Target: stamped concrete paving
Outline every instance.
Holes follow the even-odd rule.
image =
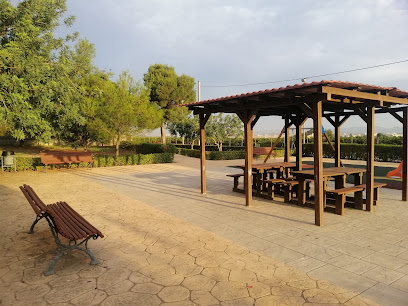
[[[205,196],[198,194],[199,181],[197,170],[187,167],[196,161],[182,159],[183,164],[118,167],[106,169],[55,171],[45,173],[7,173],[1,176],[0,197],[0,305],[7,305],[218,305],[308,305],[321,304],[376,305],[364,295],[385,305],[397,305],[406,301],[407,279],[406,235],[395,231],[406,215],[400,204],[397,215],[386,209],[370,214],[354,211],[343,217],[325,214],[327,227],[319,228],[312,225],[313,210],[256,200],[252,208],[244,208],[242,195],[230,193],[231,182],[225,178],[226,167],[209,167],[209,194]],[[24,183],[31,184],[46,203],[58,200],[66,200],[105,234],[105,238],[90,242],[90,247],[101,262],[98,266],[89,266],[89,258],[79,252],[72,252],[62,258],[55,268],[56,274],[48,277],[42,276],[56,248],[45,220],[39,222],[34,235],[25,234],[35,215],[17,187]],[[382,224],[375,224],[372,218],[377,213],[382,216]],[[369,241],[377,229],[378,235],[373,245]],[[356,249],[356,256],[347,243]],[[335,287],[324,279],[340,285]],[[344,259],[336,261],[341,255]]]

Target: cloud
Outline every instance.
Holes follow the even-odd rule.
[[[401,60],[407,57],[408,43],[405,32],[408,27],[408,6],[406,0],[320,0],[276,1],[260,0],[247,1],[241,0],[212,0],[202,1],[180,0],[129,0],[125,1],[107,0],[67,1],[69,12],[77,16],[77,25],[75,29],[95,43],[97,54],[96,61],[98,65],[118,73],[123,69],[130,69],[136,78],[142,78],[149,65],[156,63],[172,64],[178,73],[186,73],[202,81],[202,85],[242,84],[299,78],[306,76],[346,70]],[[408,90],[408,63],[325,78],[393,86]],[[203,95],[205,99],[245,92],[289,85],[285,82],[276,84],[222,88],[203,88]]]

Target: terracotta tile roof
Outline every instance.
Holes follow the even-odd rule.
[[[345,89],[353,89],[358,88],[361,92],[387,90],[390,96],[402,98],[408,98],[408,92],[401,91],[395,87],[384,87],[366,84],[331,80],[323,80],[319,82],[304,83],[300,84],[290,85],[283,87],[245,93],[237,95],[222,97],[214,99],[199,101],[182,105],[185,106],[190,106],[206,104],[211,102],[226,101],[235,99],[259,95],[289,91],[299,89],[316,88],[317,86],[328,85],[332,87],[340,88]]]

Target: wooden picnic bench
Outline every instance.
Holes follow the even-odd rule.
[[[45,167],[45,172],[48,165],[63,164],[72,164],[86,162],[91,168],[93,161],[92,156],[90,152],[86,152],[68,151],[64,152],[60,151],[58,152],[54,152],[40,153],[41,158],[41,162]]]
[[[233,191],[238,191],[239,178],[245,175],[243,174],[228,174],[225,176],[231,177],[235,178],[234,179]]]
[[[354,193],[354,198],[355,208],[359,209],[363,208],[364,201],[363,196],[363,191],[367,188],[366,184],[361,184],[359,185],[331,190],[326,190],[326,195],[334,197],[335,201],[335,213],[339,215],[344,215],[344,206],[346,199],[346,193]],[[374,187],[373,185],[374,193],[374,205],[378,204],[377,203],[378,197],[378,189],[387,185],[384,183],[374,182]]]
[[[24,185],[19,187],[36,214],[37,215],[28,233],[33,234],[35,225],[42,219],[45,218],[48,223],[57,246],[56,254],[51,262],[49,267],[45,274],[46,276],[54,274],[54,267],[60,257],[68,251],[76,249],[85,252],[91,259],[91,264],[96,265],[98,262],[92,252],[88,249],[87,244],[89,239],[96,239],[99,237],[104,238],[103,234],[80,215],[65,202],[58,202],[46,205],[38,196],[29,185]],[[69,240],[69,244],[64,244],[60,241],[59,236],[64,237]],[[84,248],[80,246],[84,244]]]
[[[271,147],[253,147],[253,155],[258,155],[256,156],[263,155],[268,155],[271,149]],[[276,153],[274,152],[272,152],[272,154],[274,157]]]

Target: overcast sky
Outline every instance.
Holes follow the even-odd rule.
[[[255,0],[250,1],[216,0],[196,1],[188,0],[67,0],[68,13],[77,16],[76,24],[69,31],[80,31],[81,37],[89,39],[96,47],[95,65],[118,74],[121,70],[128,69],[136,79],[142,79],[150,64],[161,63],[174,66],[178,74],[186,73],[202,83],[202,99],[209,99],[229,95],[284,86],[300,82],[303,77],[347,70],[408,59],[408,41],[406,32],[408,28],[408,0],[309,0],[285,1]],[[408,62],[380,68],[317,78],[309,78],[308,81],[339,80],[395,87],[408,91]],[[255,132],[279,131],[282,127],[281,120],[270,118],[260,120],[255,128]],[[391,127],[400,125],[391,115],[376,116],[376,127]],[[210,87],[205,86],[242,84],[277,81],[296,78],[298,82],[284,82],[252,86]],[[344,126],[363,125],[362,119],[352,118]],[[327,129],[333,128],[326,121]]]

